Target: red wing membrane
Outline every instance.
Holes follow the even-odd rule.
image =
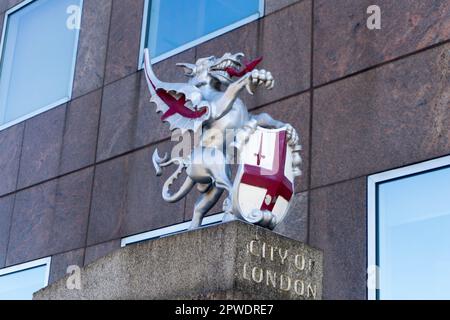
[[[156,92],[159,97],[166,103],[169,108],[162,116],[161,119],[163,121],[175,114],[179,114],[184,117],[191,119],[196,119],[201,117],[207,113],[207,108],[203,107],[198,110],[192,110],[189,108],[185,107],[186,101],[185,95],[181,93],[181,97],[178,100],[165,90],[163,89],[158,89]]]

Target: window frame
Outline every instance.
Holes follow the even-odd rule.
[[[75,73],[77,57],[78,54],[79,40],[81,26],[77,29],[75,37],[75,47],[74,54],[72,60],[72,70],[70,79],[69,88],[67,96],[54,102],[40,108],[30,113],[8,122],[4,124],[0,124],[0,131],[1,131],[15,125],[27,120],[47,111],[63,104],[71,100],[73,92],[73,86],[75,78]],[[23,0],[23,1],[6,11],[4,15],[3,27],[0,42],[0,78],[1,76],[1,69],[6,35],[9,16],[13,14],[31,3],[40,0]],[[80,6],[81,11],[80,24],[83,17],[83,12],[84,0],[80,0]]]
[[[121,243],[121,247],[125,247],[129,245],[134,244],[145,241],[152,240],[187,231],[191,222],[190,221],[185,222],[158,229],[146,232],[123,238],[122,237]],[[225,214],[222,213],[217,214],[205,217],[202,222],[202,227],[209,226],[215,224],[220,224]]]
[[[150,63],[155,64],[166,59],[203,43],[207,41],[231,31],[251,22],[259,19],[265,16],[265,0],[259,0],[259,12],[252,15],[222,28],[183,45],[158,56],[152,58]],[[149,4],[151,0],[145,0],[141,31],[140,47],[138,65],[138,70],[143,70],[145,42],[147,33],[148,23],[148,16],[150,12]]]
[[[31,261],[17,265],[12,266],[1,269],[0,270],[0,277],[5,276],[12,274],[29,270],[38,267],[46,266],[46,271],[44,281],[45,284],[43,288],[47,287],[49,283],[50,274],[51,262],[51,257],[45,257],[47,258],[43,258],[36,260]]]
[[[378,298],[377,290],[382,289],[378,287],[379,281],[377,256],[378,252],[377,244],[378,240],[378,214],[377,210],[378,192],[378,184],[390,181],[409,177],[445,168],[450,166],[450,156],[445,156],[396,169],[383,172],[369,176],[367,180],[367,269],[369,276],[373,277],[370,282],[373,286],[369,286],[369,281],[368,279],[367,294],[368,300],[377,300]],[[373,269],[375,265],[377,268]]]

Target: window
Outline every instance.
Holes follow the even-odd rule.
[[[159,229],[128,237],[122,239],[121,246],[124,247],[131,244],[159,238],[166,236],[171,235],[182,232],[188,230],[191,221],[182,223]],[[202,226],[206,226],[220,223],[222,221],[224,214],[218,214],[205,217],[202,222]]]
[[[80,23],[82,0],[29,0],[23,2],[6,13],[0,50],[0,129],[7,127],[56,106],[69,100],[71,95]]]
[[[194,1],[188,0],[146,0],[145,7],[141,45],[141,51],[140,62],[142,65],[143,57],[143,48],[149,48],[151,53],[153,64],[175,54],[197,45],[219,35],[262,17],[264,13],[264,0],[198,0]]]
[[[377,286],[369,286],[369,299],[450,299],[450,156],[419,164],[371,176],[368,180],[368,265],[370,270],[372,266],[378,266],[375,274]]]
[[[0,269],[0,300],[31,300],[33,293],[47,286],[48,284],[49,273],[51,258],[46,258],[4,269]]]

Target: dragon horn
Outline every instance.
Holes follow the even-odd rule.
[[[196,66],[195,64],[185,63],[177,63],[176,66],[181,67],[185,70],[184,71],[185,75],[189,77],[193,77],[195,74],[196,70]]]

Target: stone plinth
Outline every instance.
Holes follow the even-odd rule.
[[[67,283],[68,277],[36,293],[33,298],[39,300],[46,299],[322,299],[322,253],[302,243],[276,234],[268,230],[238,221],[231,222],[127,246],[81,269],[81,289],[68,289]]]

